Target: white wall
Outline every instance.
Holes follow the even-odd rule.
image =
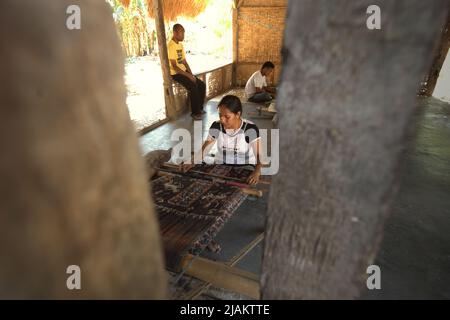
[[[447,102],[450,102],[450,50],[449,50],[444,63],[440,72],[440,73],[435,89],[433,93],[433,97],[434,97]]]

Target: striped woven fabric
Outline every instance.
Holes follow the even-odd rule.
[[[239,207],[246,197],[240,188],[207,180],[194,178],[183,175],[174,174],[168,176],[164,176],[152,181],[152,188],[156,209],[158,215],[162,237],[167,269],[174,271],[179,271],[179,265],[184,254],[188,253],[199,254],[216,235],[235,210]]]

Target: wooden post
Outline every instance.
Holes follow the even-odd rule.
[[[208,260],[203,258],[188,255],[182,259],[181,267],[186,270],[186,274],[212,284],[214,286],[245,295],[251,298],[258,299],[260,298],[259,277],[252,273],[226,265],[226,264]]]
[[[167,273],[164,269],[164,262],[159,224],[148,187],[147,176],[135,129],[131,122],[125,99],[126,91],[124,84],[124,59],[109,5],[104,1],[77,0],[83,11],[81,30],[69,31],[64,27],[66,10],[71,1],[42,0],[38,1],[2,0],[0,14],[0,38],[9,44],[1,49],[2,62],[0,80],[3,85],[0,91],[0,150],[9,156],[0,159],[0,260],[0,300],[48,299],[52,300],[81,299],[163,299],[167,297]],[[81,276],[81,290],[68,290],[70,272]],[[44,12],[58,12],[50,20]],[[107,143],[103,136],[109,138],[118,143]],[[14,139],[9,138],[14,131]]]
[[[170,72],[168,55],[167,46],[167,41],[166,37],[163,10],[162,0],[153,0],[153,6],[155,14],[155,20],[157,36],[158,43],[159,49],[159,54],[163,76],[163,83],[167,117],[171,118],[175,118],[177,115],[171,77]]]
[[[302,0],[289,2],[289,12],[283,45],[284,65],[278,104],[280,126],[285,134],[284,139],[280,139],[280,171],[273,179],[269,203],[261,282],[263,299],[355,299],[365,287],[368,278],[367,269],[374,261],[382,236],[383,224],[389,212],[389,207],[398,187],[397,172],[408,126],[416,104],[416,94],[421,79],[432,59],[432,52],[448,10],[448,1],[398,0],[378,0],[377,5],[383,10],[381,30],[369,30],[366,25],[365,9],[373,2],[369,0]]]
[[[421,94],[425,96],[432,96],[435,88],[443,65],[447,56],[449,50],[450,44],[450,13],[447,18],[447,21],[443,29],[440,43],[438,48],[432,65],[429,72],[426,76],[426,83],[425,87],[421,88]]]
[[[238,32],[238,11],[239,1],[235,0],[232,12],[232,16],[233,38],[233,57],[232,78],[232,85],[233,87],[237,85],[237,78],[238,56],[238,37],[239,33]]]

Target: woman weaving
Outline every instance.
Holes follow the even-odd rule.
[[[218,108],[220,120],[213,123],[210,128],[208,137],[201,148],[202,156],[207,155],[216,142],[218,151],[215,157],[214,164],[237,165],[243,166],[248,165],[255,167],[252,173],[247,180],[247,184],[254,185],[259,182],[261,171],[260,152],[261,148],[259,130],[256,125],[242,118],[242,105],[240,99],[233,95],[227,95],[219,103]]]
[[[216,142],[218,151],[215,157],[214,163],[217,164],[249,166],[249,165],[255,168],[247,180],[248,184],[253,185],[257,184],[260,178],[262,165],[260,161],[261,141],[258,127],[254,124],[241,118],[242,114],[242,105],[240,99],[233,95],[227,95],[218,103],[218,108],[220,120],[213,123],[210,128],[208,137],[202,146],[200,157],[202,161],[209,152]],[[207,248],[214,252],[219,252],[221,249],[219,244],[213,239]],[[197,155],[194,160],[199,160]]]

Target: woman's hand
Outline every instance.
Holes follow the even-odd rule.
[[[248,177],[247,182],[247,183],[251,185],[255,185],[259,182],[260,176],[261,175],[260,170],[254,170],[251,175]]]

